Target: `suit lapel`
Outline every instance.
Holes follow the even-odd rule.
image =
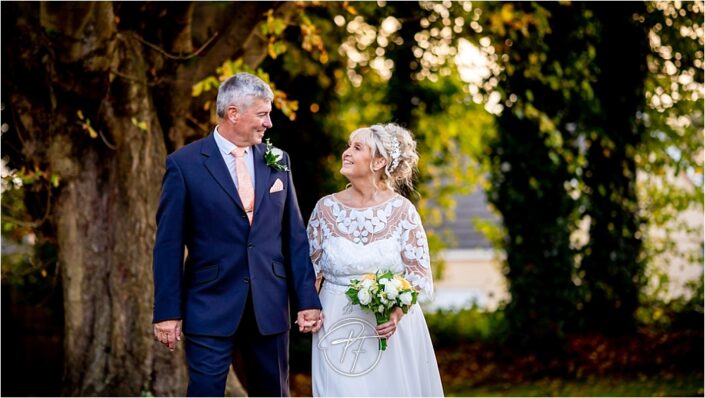
[[[253,153],[254,157],[253,161],[255,172],[255,215],[256,215],[264,198],[265,193],[268,191],[269,185],[268,183],[270,178],[271,168],[265,163],[264,152],[265,144],[253,145]]]
[[[236,194],[237,190],[233,182],[229,172],[221,154],[215,142],[215,138],[211,132],[211,135],[204,140],[202,146],[201,153],[204,158],[203,162],[204,166],[229,197],[242,209],[244,210],[244,208],[238,194]]]

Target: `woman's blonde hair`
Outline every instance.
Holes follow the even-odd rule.
[[[370,148],[373,161],[369,166],[374,173],[373,164],[375,158],[382,157],[387,161],[380,178],[387,188],[400,192],[404,190],[413,190],[413,180],[419,158],[416,149],[416,143],[410,131],[394,123],[376,124],[372,126],[358,129],[351,133],[350,140],[356,139],[364,143]]]

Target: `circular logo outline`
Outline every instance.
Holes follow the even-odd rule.
[[[349,345],[360,340],[360,348],[364,339],[369,339],[373,338],[376,340],[383,338],[377,334],[375,325],[361,318],[346,318],[340,320],[334,324],[330,330],[318,341],[317,348],[321,351],[326,362],[334,371],[344,376],[353,377],[357,377],[362,376],[370,372],[376,367],[380,360],[383,353],[382,350],[377,349],[377,356],[372,364],[365,371],[358,373],[347,372],[338,368],[332,361],[327,352],[330,347],[322,347],[322,345],[331,334],[344,327],[362,324],[363,327],[358,335],[353,337],[352,334],[346,339],[338,339],[332,342],[332,344],[346,344],[346,350]],[[372,335],[363,336],[362,333],[366,330],[365,325],[373,331]],[[357,356],[352,365],[353,371],[357,361]],[[365,351],[357,351],[358,354]],[[343,358],[345,353],[344,351]]]

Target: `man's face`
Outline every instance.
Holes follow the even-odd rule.
[[[243,146],[255,145],[261,143],[265,133],[266,129],[273,127],[270,117],[272,106],[270,101],[255,98],[252,101],[251,105],[244,109],[239,109],[237,119],[233,131]]]

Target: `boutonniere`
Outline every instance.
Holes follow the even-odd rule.
[[[271,143],[268,137],[265,142],[266,142],[266,150],[264,155],[266,164],[270,167],[276,170],[280,171],[284,171],[288,172],[289,170],[288,165],[280,163],[282,159],[283,153],[281,149],[274,147]]]

